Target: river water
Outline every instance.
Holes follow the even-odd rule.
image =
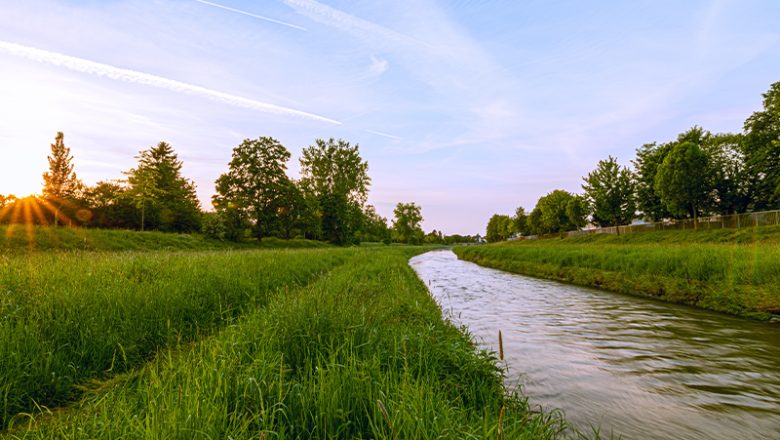
[[[413,258],[410,263],[452,322],[466,326],[482,345],[498,352],[498,331],[502,331],[509,386],[521,384],[532,405],[563,410],[567,419],[580,430],[588,431],[591,424],[599,425],[602,435],[612,433],[625,439],[780,439],[780,326],[755,322],[687,307],[511,274],[461,261],[449,250],[429,252]]]

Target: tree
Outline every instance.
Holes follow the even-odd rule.
[[[101,181],[94,186],[86,189],[84,195],[84,202],[90,209],[92,213],[92,217],[89,225],[102,228],[130,228],[134,227],[134,220],[138,215],[138,211],[126,186],[117,181]]]
[[[156,146],[140,152],[138,156],[138,166],[127,172],[128,193],[141,213],[140,230],[155,229],[171,232],[182,232],[199,231],[201,219],[200,205],[196,193],[195,184],[181,175],[182,163],[170,145],[165,142],[160,142]]]
[[[301,206],[300,193],[295,185],[286,174],[287,164],[291,156],[289,151],[276,139],[269,137],[261,137],[255,140],[246,139],[233,150],[228,172],[220,176],[216,181],[216,193],[213,197],[213,204],[225,223],[225,236],[233,240],[240,240],[246,227],[251,227],[254,236],[259,240],[267,236],[289,236]]]
[[[342,245],[355,242],[363,219],[362,208],[366,201],[370,180],[368,173],[368,164],[360,157],[358,145],[352,146],[344,140],[331,138],[327,141],[317,139],[314,146],[310,146],[304,149],[301,159],[301,186],[306,196],[317,200],[320,213],[322,232],[325,238],[332,243]]]
[[[763,110],[752,114],[745,122],[744,127],[743,152],[745,156],[746,170],[753,191],[751,203],[753,209],[774,209],[780,207],[780,81],[771,85],[769,90],[763,94]]]
[[[636,202],[638,210],[642,213],[644,218],[651,221],[658,221],[664,218],[672,217],[672,215],[665,206],[655,188],[655,179],[658,169],[666,157],[673,147],[672,143],[657,145],[653,143],[642,145],[636,152],[636,158],[632,162],[635,169],[635,182]]]
[[[63,206],[73,206],[75,200],[84,186],[77,177],[74,171],[73,157],[70,153],[70,148],[66,147],[64,143],[64,133],[58,132],[55,138],[55,143],[51,145],[51,154],[47,157],[49,166],[49,170],[43,174],[44,185],[43,192],[44,198],[54,207],[53,211],[54,225],[57,227]]]
[[[395,241],[410,244],[419,244],[423,241],[424,233],[421,228],[421,223],[423,219],[421,212],[421,207],[416,205],[414,202],[410,203],[401,203],[399,202],[394,210],[393,230]]]
[[[490,219],[486,228],[486,238],[488,242],[496,242],[505,240],[514,234],[515,230],[515,224],[514,219],[506,215],[494,214]]]
[[[360,234],[361,242],[380,242],[389,243],[391,239],[391,231],[387,223],[387,219],[379,215],[376,211],[374,205],[366,205],[364,212],[363,228]]]
[[[425,235],[423,240],[425,244],[445,244],[445,239],[442,232],[435,229],[429,233]]]
[[[566,204],[566,214],[570,223],[574,226],[574,229],[578,229],[583,227],[587,224],[588,210],[588,205],[586,199],[579,195],[574,195]]]
[[[516,208],[515,215],[513,219],[514,225],[514,232],[526,234],[528,233],[528,216],[526,213],[524,208],[521,206]]]
[[[577,229],[579,224],[583,223],[584,217],[577,217],[581,214],[582,202],[577,202],[574,195],[564,190],[555,190],[550,193],[540,198],[536,206],[529,217],[529,222],[534,233],[539,234],[555,233]],[[570,217],[569,213],[575,214],[575,218]]]
[[[609,156],[607,160],[598,161],[597,168],[582,179],[586,182],[582,186],[587,204],[592,217],[592,221],[602,227],[609,226],[617,226],[630,223],[634,218],[636,209],[635,198],[635,186],[633,173],[626,167],[620,168],[615,157]]]
[[[706,172],[710,169],[707,154],[697,145],[691,142],[676,143],[660,167],[656,176],[655,189],[670,212],[692,217],[696,225],[701,208],[706,205],[711,190]]]
[[[711,209],[720,214],[733,214],[745,212],[750,205],[753,190],[742,150],[743,135],[735,134],[718,134],[712,136],[701,146],[708,156],[709,168],[706,174],[709,178],[712,191]]]

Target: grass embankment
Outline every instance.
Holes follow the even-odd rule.
[[[768,227],[738,230],[646,232],[618,236],[602,234],[560,239],[508,242],[477,247],[463,247],[454,249],[459,258],[482,265],[521,274],[596,287],[617,292],[646,296],[757,319],[768,319],[780,313],[780,248],[780,227]]]
[[[207,238],[200,234],[180,234],[149,231],[145,232],[124,230],[95,229],[22,225],[12,225],[8,226],[0,226],[0,253],[14,253],[32,251],[137,251],[160,250],[209,250],[232,249],[283,248],[304,248],[327,247],[328,245],[322,242],[301,239],[283,240],[275,238],[266,238],[259,242],[254,240],[242,243],[216,240]]]
[[[475,350],[475,345],[463,332],[441,318],[441,312],[406,261],[421,249],[395,248],[390,249],[357,249],[353,258],[311,284],[295,290],[277,291],[267,306],[249,313],[224,331],[191,345],[185,344],[158,352],[156,358],[141,368],[118,377],[87,393],[80,402],[26,426],[16,426],[11,433],[14,438],[435,438],[497,438],[501,424],[504,438],[553,438],[564,425],[558,416],[532,414],[521,397],[507,395],[493,355]]]
[[[70,254],[36,254],[0,257],[0,427],[7,425],[12,417],[20,411],[31,411],[36,405],[57,406],[77,395],[77,386],[88,379],[104,377],[136,367],[146,361],[160,348],[195,339],[233,322],[245,309],[267,303],[269,296],[280,289],[291,289],[306,283],[349,258],[353,253],[348,250],[323,249],[317,250],[275,251],[143,253],[103,254],[92,253]]]

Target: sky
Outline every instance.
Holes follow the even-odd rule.
[[[58,130],[64,132],[79,177],[86,183],[122,178],[140,151],[166,140],[184,161],[183,174],[196,182],[203,207],[209,209],[215,179],[226,170],[233,148],[247,138],[274,136],[292,152],[288,174],[298,178],[300,152],[319,138],[341,138],[358,145],[372,179],[369,201],[389,220],[398,201],[422,205],[423,229],[465,234],[482,234],[492,213],[512,214],[518,205],[530,210],[539,198],[557,188],[581,193],[582,177],[610,154],[627,166],[642,143],[671,140],[695,124],[714,132],[739,132],[746,117],[761,108],[761,94],[780,78],[780,1],[568,1],[410,0],[406,1],[216,0],[0,0],[0,194],[40,193],[50,147]]]

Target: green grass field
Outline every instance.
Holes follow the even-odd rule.
[[[735,230],[647,232],[617,236],[602,234],[562,239],[536,240],[499,243],[486,246],[455,248],[459,258],[486,266],[526,275],[557,280],[619,292],[645,296],[758,319],[767,319],[780,313],[780,241],[780,227]]]
[[[14,253],[36,251],[138,251],[161,250],[207,250],[230,249],[285,248],[305,248],[328,247],[326,243],[315,241],[298,239],[284,240],[276,238],[267,238],[259,242],[255,240],[239,243],[210,239],[198,234],[179,234],[155,232],[144,232],[125,230],[117,230],[15,225],[2,225],[0,229],[0,253]]]
[[[441,312],[411,268],[408,259],[426,248],[372,247],[280,250],[23,253],[0,256],[0,287],[4,293],[0,307],[0,414],[6,438],[497,438],[500,429],[505,438],[556,438],[567,425],[559,413],[533,413],[520,393],[506,391],[493,354],[479,351],[465,332],[442,319]]]

